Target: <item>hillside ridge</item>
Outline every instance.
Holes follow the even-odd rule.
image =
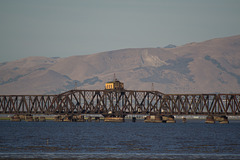
[[[53,58],[43,57],[29,57],[10,62],[0,63],[0,94],[57,94],[74,88],[75,82],[77,82],[78,89],[104,89],[104,83],[113,79],[114,72],[117,78],[125,83],[125,88],[135,90],[151,90],[152,83],[154,83],[154,89],[164,93],[182,93],[240,93],[240,35],[228,37],[218,38],[196,43],[196,42],[174,47],[166,48],[130,48],[91,54],[92,55],[79,55],[63,58],[51,57]]]

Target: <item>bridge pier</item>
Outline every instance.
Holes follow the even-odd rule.
[[[221,124],[228,124],[229,123],[228,118],[227,116],[214,116],[211,115],[207,116],[205,123],[211,123],[212,124],[216,122],[214,121],[217,121]]]
[[[146,123],[162,123],[163,122],[162,117],[161,115],[150,115],[146,117],[144,121]]]
[[[39,122],[39,117],[34,117],[34,122]]]
[[[136,122],[136,117],[132,117],[132,122]]]
[[[32,115],[31,114],[27,114],[25,117],[25,121],[28,122],[33,122],[34,120]]]
[[[64,115],[62,121],[65,122],[72,122],[74,120],[73,117],[74,116],[68,115]]]
[[[149,123],[176,123],[176,122],[173,115],[162,115],[164,116],[158,115],[150,115],[146,117],[144,121],[144,122]]]
[[[88,117],[87,122],[92,122],[92,117]]]
[[[41,122],[46,122],[46,118],[44,117],[40,117],[39,120]]]
[[[95,117],[95,122],[100,122],[100,117]]]
[[[12,116],[10,120],[13,122],[20,122],[21,120],[21,119],[19,115],[16,115]]]
[[[227,116],[214,116],[215,121],[219,121],[220,124],[228,124],[229,123],[228,118]]]
[[[85,121],[84,116],[80,115],[71,115],[65,114],[67,115],[59,115],[54,118],[55,121],[58,122],[85,122],[86,120]]]
[[[46,118],[42,116],[40,117],[35,116],[35,117],[31,114],[25,114],[27,115],[21,114],[22,115],[17,114],[13,116],[10,118],[10,121],[14,122],[18,122],[22,120],[26,121],[27,122],[46,122]]]
[[[59,122],[63,121],[62,120],[62,116],[60,115],[54,117],[54,121]]]
[[[105,115],[104,118],[104,122],[125,122],[125,116],[121,115],[117,115],[119,116],[112,114],[110,115]]]
[[[167,116],[162,116],[163,121],[167,123],[176,123],[176,120],[175,120],[173,115],[165,115]]]
[[[215,120],[213,116],[212,115],[208,115],[206,118],[206,119],[205,123],[210,124],[214,124],[215,122]]]
[[[186,117],[185,119],[184,117],[182,120],[183,123],[186,123],[187,121]]]
[[[86,121],[83,115],[79,115],[75,117],[78,117],[76,118],[76,122],[85,122]]]

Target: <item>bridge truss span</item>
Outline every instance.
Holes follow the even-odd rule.
[[[122,116],[129,114],[151,114],[174,115],[240,115],[240,94],[166,94],[156,91],[145,91],[123,90],[71,90],[64,93],[56,95],[0,95],[0,113],[3,114],[76,114],[98,114],[107,115],[112,114]]]

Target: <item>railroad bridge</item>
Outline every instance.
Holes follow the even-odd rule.
[[[79,114],[101,114],[105,117],[124,117],[129,114],[168,115],[206,115],[219,116],[240,115],[240,94],[165,94],[158,91],[146,91],[124,90],[125,89],[118,90],[114,89],[110,90],[72,90],[56,95],[0,95],[0,114]]]

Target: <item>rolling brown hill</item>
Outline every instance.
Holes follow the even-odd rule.
[[[181,46],[173,48],[140,48],[124,49],[99,53],[89,55],[73,56],[65,58],[30,57],[10,62],[0,63],[0,94],[57,94],[73,88],[76,81],[79,89],[104,89],[104,83],[113,79],[114,72],[120,81],[124,81],[126,89],[141,90],[151,90],[153,82],[154,89],[166,93],[240,93],[240,35],[231,37],[219,38],[197,43],[191,43]]]

